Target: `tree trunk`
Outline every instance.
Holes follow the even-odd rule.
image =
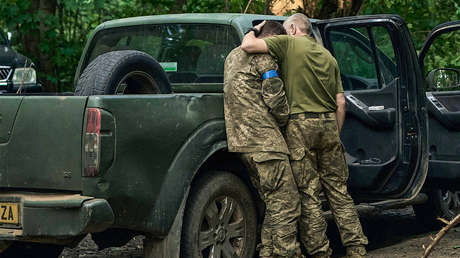
[[[39,48],[40,44],[40,35],[39,24],[36,24],[36,26],[31,26],[31,29],[27,31],[24,35],[23,40],[24,51],[25,55],[26,55],[36,62],[36,65],[38,65],[40,61],[39,62],[40,56],[40,52]],[[31,13],[37,13],[40,4],[40,0],[31,0],[28,12]]]
[[[339,6],[338,0],[323,0],[323,2],[318,14],[316,18],[322,19],[326,19],[334,17],[336,17],[336,15],[334,15],[340,11]]]
[[[265,3],[264,14],[268,15],[273,13],[271,11],[272,5],[273,0],[265,0]]]
[[[176,6],[175,4],[176,8],[175,9],[176,13],[181,13],[183,12],[182,8],[184,4],[185,5],[186,4],[186,0],[176,0]]]
[[[303,9],[299,10],[311,18],[325,19],[348,16],[353,16],[358,14],[363,4],[363,0],[302,0]],[[289,0],[282,0],[285,1],[291,1]]]
[[[56,44],[55,40],[50,32],[55,28],[46,23],[46,18],[51,16],[55,16],[56,12],[57,4],[57,0],[41,0],[39,7],[39,14],[41,14],[40,21],[40,38],[49,44],[47,49],[40,51],[39,71],[37,72],[47,75],[46,77],[42,78],[43,84],[43,89],[47,92],[56,92],[57,90],[56,83],[48,79],[50,75],[56,79],[55,68],[51,58],[54,56]]]

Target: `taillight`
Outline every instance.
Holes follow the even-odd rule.
[[[88,108],[86,118],[86,128],[84,140],[84,154],[85,156],[84,165],[85,163],[83,176],[89,177],[93,176],[97,176],[99,174],[100,156],[100,140],[101,118],[101,110],[97,108]]]

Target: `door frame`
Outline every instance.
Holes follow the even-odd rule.
[[[424,87],[424,81],[418,63],[418,59],[407,27],[401,17],[396,15],[371,15],[367,16],[361,16],[338,18],[327,20],[318,21],[317,24],[321,34],[324,46],[330,50],[332,49],[328,35],[328,31],[334,28],[341,27],[345,27],[349,28],[353,27],[374,26],[378,25],[386,27],[391,37],[395,52],[399,73],[397,110],[398,114],[398,118],[396,124],[398,132],[398,149],[396,154],[397,160],[394,170],[390,171],[384,187],[376,191],[360,194],[357,198],[367,201],[383,201],[379,203],[383,205],[396,201],[408,201],[416,197],[424,184],[428,168],[427,135],[427,115],[425,106]],[[398,182],[397,171],[407,172],[410,173],[409,179],[404,182]],[[388,190],[392,185],[397,184],[396,190]]]

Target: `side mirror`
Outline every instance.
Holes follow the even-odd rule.
[[[456,69],[448,68],[438,68],[429,72],[427,78],[426,76],[426,80],[428,84],[428,88],[432,90],[439,91],[447,90],[453,88],[460,87],[460,71]]]

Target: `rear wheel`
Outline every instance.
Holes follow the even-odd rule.
[[[210,174],[198,180],[194,185],[189,198],[184,215],[181,246],[181,257],[199,258],[216,257],[253,257],[255,251],[257,228],[257,217],[255,208],[255,204],[247,187],[237,176],[227,172],[211,172]]]
[[[428,193],[429,198],[427,202],[423,204],[419,205],[413,205],[414,211],[418,219],[424,224],[428,226],[434,227],[438,227],[443,224],[437,219],[438,217],[443,218],[450,221],[458,214],[460,213],[460,192],[441,189],[434,189]]]

